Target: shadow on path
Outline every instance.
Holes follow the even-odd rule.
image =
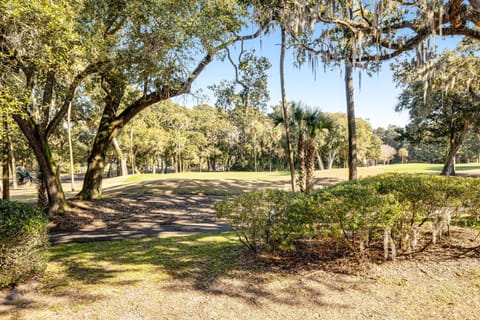
[[[215,202],[222,199],[218,197],[179,195],[133,195],[127,196],[106,198],[99,201],[73,201],[69,212],[62,218],[50,224],[50,243],[55,244],[74,242],[85,242],[130,239],[171,236],[190,235],[206,233],[217,233],[232,230],[227,224],[216,218],[213,206]]]

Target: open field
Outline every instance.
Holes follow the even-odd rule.
[[[414,257],[402,256],[396,261],[377,264],[353,262],[347,255],[326,260],[313,248],[307,255],[277,257],[255,256],[245,251],[232,232],[178,236],[156,234],[147,238],[81,243],[54,244],[49,251],[50,260],[45,275],[17,287],[0,291],[0,319],[255,319],[477,319],[480,312],[480,237],[477,230],[452,227],[452,237],[443,239],[439,245],[428,249]],[[215,200],[225,195],[266,188],[289,189],[289,173],[197,173],[158,175],[139,175],[105,180],[105,199],[100,202],[83,202],[75,204],[83,220],[70,227],[80,230],[124,230],[137,226],[142,229],[178,220],[196,223],[200,219],[214,223],[212,205]],[[438,172],[441,166],[411,164],[407,165],[359,168],[360,177],[387,172]],[[347,172],[344,168],[317,172],[317,187],[346,179]],[[473,175],[480,173],[480,165],[470,165],[459,168],[462,173]],[[16,190],[16,196],[34,202],[34,190]]]
[[[208,195],[226,195],[268,188],[289,190],[290,186],[290,176],[288,172],[190,172],[174,174],[142,174],[104,179],[104,193],[106,197],[115,196],[123,193],[144,194],[185,194]],[[429,173],[434,174],[439,173],[443,165],[437,164],[399,164],[386,166],[364,167],[358,168],[359,178],[388,172],[409,173]],[[316,188],[348,179],[348,170],[344,168],[316,171]],[[34,203],[36,198],[36,191],[34,186],[27,186],[11,191],[12,200]],[[456,166],[459,175],[480,175],[480,164],[464,164]],[[63,183],[67,198],[72,197],[77,193],[71,191],[71,183]],[[80,190],[82,181],[76,181],[75,190]]]

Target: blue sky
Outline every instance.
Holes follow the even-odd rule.
[[[312,73],[310,66],[306,65],[299,69],[293,66],[293,52],[287,52],[285,73],[287,99],[291,101],[301,101],[306,105],[327,112],[346,112],[345,92],[343,77],[343,70],[339,69],[324,72],[323,66],[319,66],[316,76]],[[391,62],[387,61],[380,72],[370,77],[363,73],[359,82],[359,71],[355,71],[355,98],[356,116],[369,120],[373,128],[386,127],[390,124],[404,126],[409,122],[408,112],[395,112],[394,110],[400,90],[392,81],[392,74],[389,66]],[[279,104],[281,98],[280,91],[279,66],[279,48],[280,38],[278,33],[274,33],[259,40],[251,40],[244,48],[254,48],[257,54],[267,57],[270,61],[272,66],[268,73],[270,100],[270,105]],[[223,80],[232,80],[235,72],[228,62],[212,62],[194,83],[192,92],[200,90],[205,98],[200,100],[185,97],[176,99],[176,102],[190,106],[200,103],[206,103],[214,105],[215,99],[207,87]],[[445,40],[436,39],[438,46],[442,49],[446,47],[454,48],[459,39],[450,38]],[[359,85],[361,80],[361,89]]]

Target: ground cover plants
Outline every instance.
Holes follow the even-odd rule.
[[[225,200],[216,204],[218,217],[226,218],[238,234],[242,242],[253,251],[292,250],[296,240],[303,240],[307,237],[324,241],[325,238],[339,240],[358,256],[364,257],[370,251],[383,248],[383,258],[395,260],[398,253],[407,254],[425,250],[426,246],[433,245],[445,234],[449,232],[450,225],[470,221],[478,221],[480,213],[480,184],[477,178],[458,178],[417,174],[386,174],[355,181],[342,183],[320,189],[308,196],[303,197],[282,191],[265,191],[243,194],[232,200]]]

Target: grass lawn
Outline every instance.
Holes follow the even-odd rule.
[[[375,265],[366,264],[357,269],[348,269],[348,262],[333,261],[340,265],[346,264],[348,272],[333,272],[326,262],[307,263],[300,268],[284,268],[282,263],[269,264],[246,253],[232,232],[223,234],[66,244],[52,246],[49,252],[50,261],[43,277],[12,289],[0,291],[0,319],[443,319],[477,319],[480,309],[480,263],[477,255],[437,256],[425,253],[425,258],[407,259]],[[227,172],[223,173],[196,173],[160,175],[139,175],[106,180],[106,197],[165,194],[201,194],[224,195],[265,188],[289,188],[289,174],[284,172],[261,173]],[[389,172],[439,172],[441,165],[408,164],[359,168],[359,176],[366,176]],[[346,168],[317,172],[317,184],[329,184],[346,179]],[[468,173],[480,171],[480,165],[458,166],[458,169]],[[467,243],[470,247],[477,241],[466,238]],[[441,248],[448,248],[452,245],[447,242]]]
[[[106,287],[120,287],[126,284],[134,284],[140,279],[154,282],[169,278],[187,278],[194,279],[199,286],[221,275],[225,275],[235,268],[235,258],[242,249],[234,234],[230,232],[219,235],[204,235],[164,238],[149,238],[137,240],[107,241],[88,243],[75,243],[52,246],[49,253],[50,263],[41,285],[50,293],[61,295],[70,290],[81,291],[92,286],[102,290]],[[54,288],[54,292],[50,292],[50,288]]]
[[[214,195],[222,196],[263,189],[281,189],[288,190],[290,186],[290,175],[287,171],[277,172],[193,172],[173,174],[142,174],[104,179],[104,195],[113,197],[123,194],[181,194]],[[407,173],[440,173],[442,164],[422,164],[414,163],[410,164],[381,165],[370,167],[358,167],[359,178],[388,172]],[[336,168],[330,170],[316,171],[316,187],[327,185],[348,179],[348,168]],[[32,186],[30,187],[11,191],[13,201],[36,203],[36,189]],[[462,164],[457,166],[458,173],[480,175],[480,164]],[[64,187],[67,197],[75,196],[76,192],[70,191],[70,183],[65,183]],[[81,182],[77,181],[76,186],[77,193],[81,186]]]
[[[221,196],[238,194],[245,192],[266,189],[277,189],[290,190],[290,177],[289,172],[190,172],[175,174],[143,174],[130,176],[123,178],[114,178],[118,180],[120,179],[124,182],[110,188],[106,182],[105,195],[114,197],[125,193],[132,194],[180,194],[213,195]],[[394,165],[367,167],[358,167],[358,174],[360,178],[389,172],[404,173],[440,173],[442,165],[424,164],[399,164]],[[339,182],[348,179],[348,168],[336,168],[331,170],[315,171],[316,180],[315,184],[317,188],[326,185]],[[460,173],[480,174],[480,165],[474,164],[458,165],[456,170]]]
[[[296,271],[279,269],[251,260],[231,232],[218,235],[209,235],[56,245],[50,249],[50,261],[45,275],[37,282],[22,285],[15,289],[23,295],[13,302],[0,303],[0,319],[387,319],[475,319],[480,311],[480,267],[477,258],[443,259],[436,261],[416,261],[408,260],[371,266],[357,273],[337,273],[322,269],[321,265],[313,269],[305,268]]]

